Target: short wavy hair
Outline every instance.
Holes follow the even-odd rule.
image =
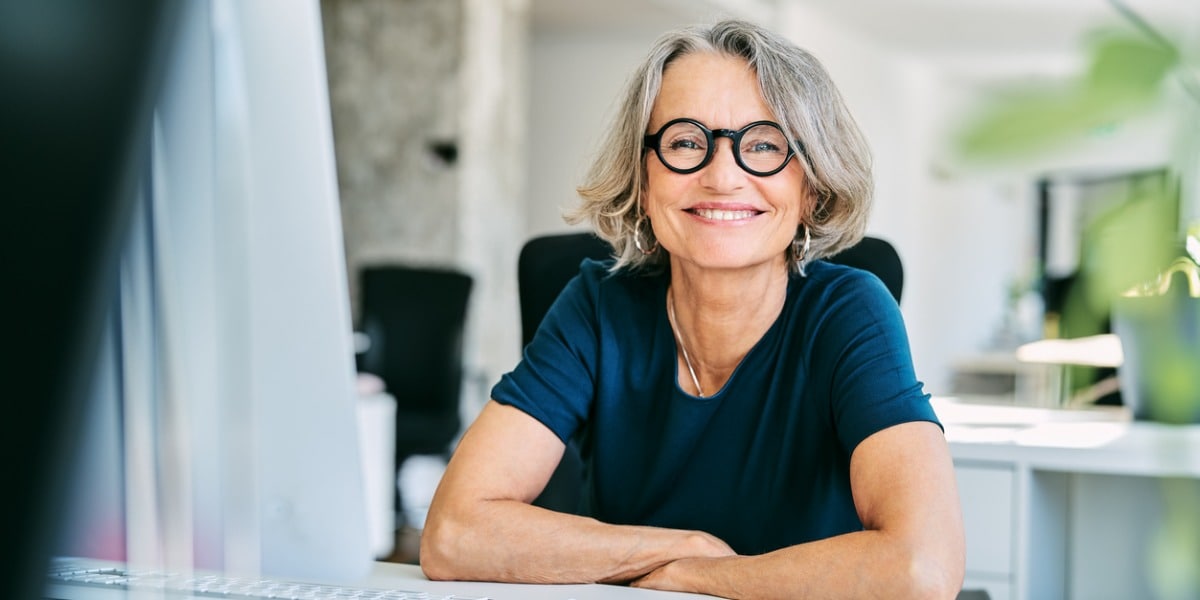
[[[873,190],[870,149],[828,73],[811,54],[769,30],[745,21],[725,20],[710,26],[690,26],[663,34],[628,81],[617,112],[582,185],[577,190],[583,203],[565,216],[569,223],[590,221],[597,234],[614,246],[616,260],[614,267],[657,270],[668,262],[665,250],[644,255],[635,245],[636,228],[646,190],[646,151],[642,143],[666,68],[679,57],[699,53],[712,53],[743,58],[755,72],[763,98],[779,124],[790,135],[806,175],[807,196],[814,201],[812,212],[801,219],[811,237],[810,249],[800,261],[789,247],[789,263],[803,274],[803,263],[836,253],[857,243],[865,233]],[[797,231],[797,241],[803,242],[803,227]]]

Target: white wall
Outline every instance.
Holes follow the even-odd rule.
[[[643,29],[617,32],[601,31],[573,32],[535,31],[532,37],[529,106],[529,156],[527,173],[529,201],[526,221],[530,236],[570,229],[561,218],[565,210],[577,206],[579,200],[575,190],[582,181],[593,153],[597,147],[628,75],[648,50],[660,31]]]

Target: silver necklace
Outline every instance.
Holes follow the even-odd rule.
[[[675,319],[674,302],[673,290],[668,290],[668,314],[673,334],[678,344],[695,387],[697,391],[697,397],[701,398],[705,397],[693,367]]]

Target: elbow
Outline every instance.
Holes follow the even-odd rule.
[[[908,575],[906,579],[912,585],[908,597],[931,600],[938,599],[952,600],[958,596],[963,583],[965,572],[965,558],[960,552],[956,555],[936,556],[916,554],[910,556],[908,563]]]
[[[435,556],[426,548],[426,544],[422,541],[419,559],[419,564],[424,574],[429,580],[436,581],[447,581],[456,579],[454,574],[453,565],[443,556]]]
[[[435,519],[427,522],[421,535],[418,556],[420,566],[425,576],[431,580],[439,581],[463,579],[454,558],[456,554],[453,549],[455,545],[454,526]]]
[[[937,600],[952,600],[956,598],[961,590],[963,578],[940,571],[916,574],[909,580],[913,582],[911,597],[920,599]]]
[[[428,560],[422,557],[420,560],[420,566],[426,578],[432,581],[451,581],[459,579],[452,575],[453,571],[449,569],[447,564],[438,560]]]

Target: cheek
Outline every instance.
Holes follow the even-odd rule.
[[[805,221],[809,220],[815,205],[808,191],[802,172],[790,173],[792,176],[777,182],[779,186],[774,192],[775,197],[780,199],[781,203],[786,206],[789,213],[799,221]]]
[[[679,177],[659,166],[649,164],[646,170],[646,181],[642,196],[644,201],[643,209],[652,221],[657,215],[663,212],[666,206],[670,204],[672,199],[679,196],[676,189]]]
[[[773,205],[784,215],[788,218],[802,219],[811,213],[811,205],[807,198],[805,193],[794,185],[781,182],[770,182],[770,184],[759,188],[759,192],[769,204]]]

